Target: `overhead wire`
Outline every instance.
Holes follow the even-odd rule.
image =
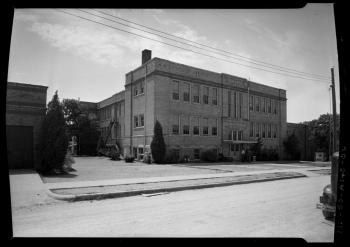
[[[236,56],[241,58],[224,55],[216,52],[214,53],[218,54],[239,60],[244,60],[245,62],[249,62],[261,66],[266,67],[283,71],[289,73],[296,73],[305,76],[310,75],[314,77],[319,77],[319,79],[331,79],[327,76],[310,73],[297,70],[280,66],[265,62],[250,58],[245,57],[231,52],[205,45],[198,42],[194,41],[165,32],[134,22],[130,21],[126,19],[109,14],[99,10],[92,10],[94,11],[118,19],[128,22],[141,27],[171,36],[180,39],[205,47],[218,51]],[[206,50],[204,51],[215,52],[209,50],[176,40],[153,33],[127,25],[123,23],[117,22],[101,16],[93,14],[93,13],[79,9],[81,11],[115,22],[122,25],[155,35],[187,45],[195,47],[199,49]]]
[[[297,78],[308,80],[316,81],[326,83],[328,83],[328,80],[319,79],[315,78],[310,78],[286,74],[268,70],[256,67],[235,62],[217,57],[210,55],[198,52],[199,51],[193,51],[193,50],[178,46],[171,44],[145,36],[125,30],[116,27],[100,22],[84,17],[64,11],[65,10],[54,9],[57,11],[86,20],[92,22],[111,28],[117,30],[124,32],[150,40],[170,46],[195,53],[212,58],[230,63],[240,65],[245,67],[252,68],[268,72],[287,76]]]

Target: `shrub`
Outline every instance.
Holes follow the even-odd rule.
[[[179,154],[177,150],[174,150],[170,149],[167,153],[164,159],[164,163],[170,164],[179,163],[180,159]]]
[[[71,154],[70,152],[66,152],[68,153],[66,154],[64,163],[63,168],[64,170],[69,172],[70,171],[74,171],[76,170],[72,168],[72,164],[76,163],[75,162],[74,159]]]
[[[260,151],[259,156],[257,156],[257,160],[260,161],[275,161],[279,159],[279,155],[276,150],[269,148],[271,149],[267,149],[265,148]]]
[[[157,121],[156,122],[154,128],[154,136],[151,143],[151,151],[153,159],[155,163],[163,163],[165,156],[166,152],[166,148],[163,136],[161,124]]]
[[[124,162],[130,163],[134,162],[134,157],[128,156],[129,155],[125,156],[124,160],[126,161]]]
[[[201,160],[209,162],[213,162],[217,161],[218,157],[216,152],[212,150],[207,150],[201,153]]]
[[[117,150],[113,149],[112,149],[109,154],[109,156],[111,159],[112,160],[120,160],[120,154]]]

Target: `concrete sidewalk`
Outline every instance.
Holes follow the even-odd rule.
[[[268,170],[256,171],[234,172],[229,172],[217,174],[198,174],[177,176],[142,178],[120,179],[110,180],[88,181],[57,183],[51,183],[43,184],[46,188],[48,195],[55,199],[71,201],[82,200],[88,200],[127,196],[172,191],[176,191],[190,189],[195,189],[246,183],[260,182],[303,177],[310,176],[315,176],[315,172],[309,170],[329,170],[329,168],[319,167],[303,167],[301,168]]]

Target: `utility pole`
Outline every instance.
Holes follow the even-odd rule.
[[[336,100],[335,89],[334,72],[334,68],[331,68],[331,72],[332,86],[331,84],[332,92],[332,97],[333,115],[333,138],[332,149],[333,153],[332,154],[337,151],[336,138],[337,138],[336,129],[336,117],[337,119],[336,112]]]

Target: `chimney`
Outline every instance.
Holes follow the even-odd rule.
[[[152,51],[150,50],[146,49],[142,51],[142,65],[148,61],[152,58]]]

